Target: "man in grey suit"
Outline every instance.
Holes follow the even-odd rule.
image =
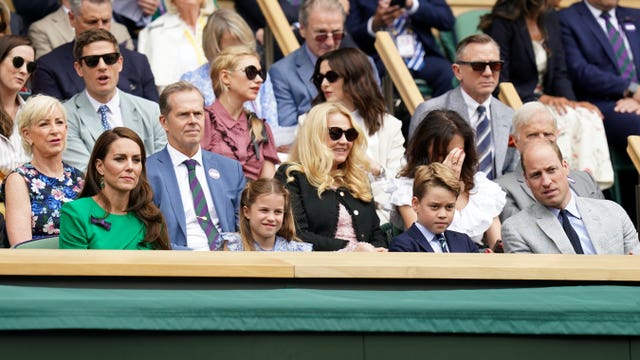
[[[459,81],[461,85],[440,96],[424,102],[417,107],[411,119],[409,130],[409,138],[428,112],[438,109],[446,109],[456,111],[477,131],[479,125],[483,123],[483,114],[487,116],[489,125],[488,151],[492,152],[492,164],[488,164],[488,169],[482,169],[490,179],[500,176],[515,169],[519,158],[516,149],[508,146],[513,110],[491,95],[498,85],[500,72],[502,66],[498,44],[490,36],[483,34],[475,34],[464,39],[457,45],[456,56],[456,61],[452,66],[454,74]]]
[[[558,135],[558,129],[555,119],[545,105],[539,102],[528,102],[516,111],[513,117],[512,135],[516,148],[520,151],[530,143],[542,139],[555,142]],[[511,216],[535,202],[531,189],[526,185],[521,165],[519,163],[515,170],[494,180],[506,191],[506,202],[499,219],[503,222]],[[603,195],[594,178],[588,173],[584,171],[571,170],[569,174],[569,186],[578,196],[599,199],[604,199]]]
[[[79,169],[86,169],[90,154],[97,138],[106,130],[118,126],[125,126],[135,131],[144,142],[146,154],[150,155],[162,149],[167,141],[165,132],[159,121],[160,114],[158,104],[140,97],[125,93],[116,87],[122,67],[123,59],[119,52],[116,39],[109,31],[102,29],[92,29],[79,34],[74,45],[74,66],[78,75],[83,79],[86,89],[73,96],[64,104],[68,117],[67,146],[62,160]]]
[[[85,21],[91,21],[91,19],[84,20],[82,14],[75,14],[70,11],[70,4],[69,0],[62,0],[61,5],[56,11],[35,22],[29,27],[28,36],[32,41],[36,55],[36,59],[48,53],[57,47],[73,40],[75,36],[75,31],[71,24],[74,20]],[[124,43],[128,49],[133,50],[133,42],[125,26],[115,22],[111,22],[111,31],[119,42],[117,43]]]
[[[505,251],[515,253],[574,254],[640,254],[640,246],[637,233],[626,212],[617,204],[611,201],[579,197],[569,187],[569,169],[556,143],[545,140],[531,142],[523,149],[521,162],[526,182],[537,201],[525,209],[506,220],[502,229],[502,239]]]

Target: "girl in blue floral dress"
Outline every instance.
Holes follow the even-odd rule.
[[[296,238],[294,222],[289,200],[289,193],[278,180],[270,178],[264,178],[248,183],[243,191],[241,199],[240,224],[240,233],[219,233],[212,245],[212,250],[245,251],[283,251],[296,252],[312,250],[312,244],[303,242]]]
[[[24,149],[27,154],[32,154],[34,158],[10,173],[3,185],[3,192],[5,196],[7,231],[9,242],[12,246],[31,239],[55,236],[59,235],[60,211],[63,203],[76,199],[83,186],[83,175],[81,171],[62,162],[62,154],[65,148],[67,131],[66,114],[61,104],[57,99],[42,95],[32,96],[26,103],[17,118]]]

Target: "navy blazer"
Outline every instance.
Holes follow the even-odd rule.
[[[523,17],[513,21],[498,17],[494,17],[490,28],[486,31],[499,45],[502,58],[505,62],[503,69],[500,74],[500,82],[512,82],[523,102],[535,101],[539,97],[533,94],[538,82],[538,75],[532,41]],[[546,73],[543,79],[543,93],[547,95],[564,97],[571,100],[576,100],[572,85],[567,72],[564,50],[561,40],[561,30],[556,10],[549,10],[543,16],[543,26],[546,32],[546,45],[549,51],[547,69]]]
[[[616,100],[622,97],[630,82],[619,75],[617,64],[613,51],[607,36],[585,4],[580,1],[559,12],[559,16],[562,30],[562,39],[566,56],[566,62],[570,78],[573,83],[575,93],[578,99],[592,102],[606,100]],[[640,71],[640,10],[617,6],[616,11],[617,19],[629,42],[633,56],[636,72]]]
[[[419,7],[417,12],[410,16],[412,28],[419,40],[423,45],[426,55],[437,55],[444,57],[440,49],[432,32],[433,28],[443,31],[451,31],[455,23],[455,17],[445,0],[415,0],[419,2]],[[355,41],[362,50],[371,55],[377,54],[374,45],[375,38],[370,35],[367,30],[368,19],[374,15],[377,7],[377,1],[369,0],[349,0],[350,4],[350,11],[346,21],[346,27],[353,37]]]
[[[227,232],[234,232],[238,230],[238,213],[240,205],[241,193],[247,183],[243,173],[241,164],[237,161],[202,149],[202,157],[208,184],[222,231]],[[178,184],[173,165],[166,147],[159,152],[148,157],[146,163],[147,176],[154,192],[153,200],[163,213],[167,224],[169,237],[173,249],[187,249],[186,226],[186,221]]]
[[[393,238],[389,247],[389,252],[434,252],[429,242],[414,223],[412,226],[403,233]],[[476,244],[470,239],[468,235],[450,230],[446,230],[444,233],[450,252],[455,253],[478,253],[479,250]]]
[[[32,77],[32,94],[42,93],[54,97],[62,101],[66,100],[85,89],[85,82],[77,73],[74,67],[73,45],[75,41],[71,41],[54,49],[49,53],[36,60],[37,67]],[[135,51],[131,51],[120,45],[120,52],[123,57],[123,66],[119,76],[117,87],[124,92],[141,97],[158,103],[159,97],[150,65],[146,56]]]

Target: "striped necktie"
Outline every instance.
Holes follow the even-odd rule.
[[[443,253],[450,253],[446,239],[443,233],[441,233],[436,235],[437,239],[440,244],[441,249]]]
[[[624,79],[628,79],[632,81],[636,81],[636,74],[634,66],[625,45],[624,39],[619,31],[615,28],[610,19],[611,15],[605,11],[600,16],[604,19],[607,32],[607,36],[612,46],[618,69],[621,75]]]
[[[104,131],[112,129],[108,121],[107,114],[109,110],[108,106],[103,104],[99,106],[98,111],[100,115],[101,123]]]
[[[196,176],[196,172],[195,169],[198,161],[192,159],[184,160],[184,164],[187,166],[188,172],[189,185],[192,194],[194,209],[198,222],[205,233],[208,239],[210,246],[218,232],[214,225],[209,213],[207,204],[202,187]]]
[[[487,115],[485,106],[481,105],[477,107],[478,117],[478,121],[476,127],[476,145],[479,157],[479,170],[485,173],[488,179],[494,179],[495,175],[493,169],[493,152],[491,144],[491,126]]]
[[[414,43],[414,52],[412,56],[404,59],[406,64],[408,68],[412,70],[417,71],[421,70],[424,66],[424,60],[425,52],[422,44],[418,38],[415,34],[410,28],[410,20],[408,14],[405,13],[401,16],[395,19],[392,25],[394,32],[394,34],[396,37],[400,35],[408,35],[413,37]]]

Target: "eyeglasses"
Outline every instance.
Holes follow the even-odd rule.
[[[91,55],[82,57],[78,60],[79,62],[84,60],[85,64],[90,68],[94,68],[98,65],[101,57],[106,65],[111,65],[115,64],[118,60],[120,55],[117,51],[113,53],[109,53],[100,55]]]
[[[19,69],[25,64],[25,60],[24,58],[19,56],[15,56],[14,58],[13,56],[12,62],[13,66],[17,69]],[[28,61],[30,62],[26,62],[26,64],[27,72],[31,74],[35,71],[36,67],[36,63],[32,61]]]
[[[342,31],[341,32],[325,33],[321,33],[315,36],[314,38],[316,42],[322,43],[324,42],[331,36],[334,42],[341,41],[344,37],[346,32]]]
[[[266,70],[264,69],[259,69],[255,66],[254,65],[250,65],[242,69],[237,69],[240,71],[244,71],[245,74],[248,80],[253,80],[259,75],[264,82],[266,79]]]
[[[329,136],[331,140],[336,141],[337,141],[342,138],[343,134],[344,134],[346,139],[348,142],[352,142],[357,139],[358,135],[357,129],[353,128],[352,128],[345,130],[341,128],[337,127],[331,127],[327,130],[329,130]]]
[[[330,70],[324,74],[318,73],[314,74],[312,80],[314,84],[317,88],[320,88],[323,81],[326,78],[329,83],[333,83],[337,81],[340,77],[340,75],[336,72],[332,70]]]
[[[489,67],[492,72],[496,72],[501,70],[503,66],[504,62],[505,61],[498,61],[480,62],[458,61],[455,63],[462,65],[470,65],[473,71],[480,72],[484,72],[487,66],[489,66]]]

